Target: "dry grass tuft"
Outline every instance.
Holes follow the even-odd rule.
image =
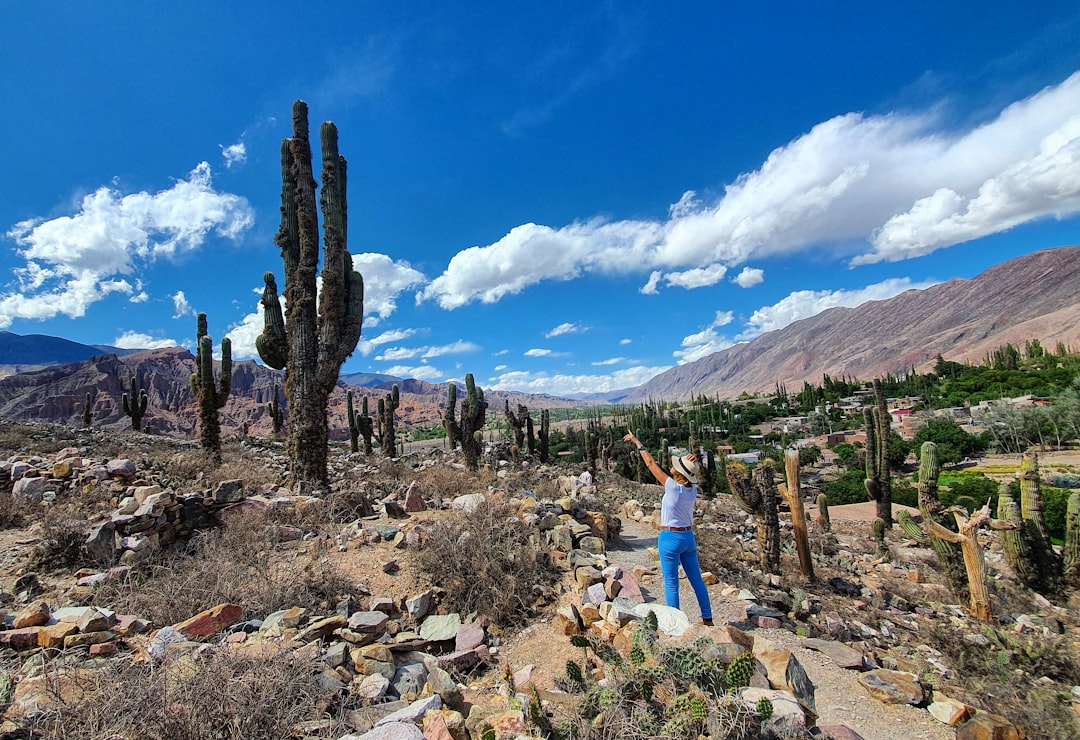
[[[520,623],[533,614],[538,601],[561,576],[546,553],[539,550],[530,537],[533,531],[518,520],[514,502],[490,499],[470,515],[462,513],[434,524],[423,548],[418,554],[418,567],[425,576],[445,590],[443,602],[450,610],[464,614],[476,611],[491,618],[497,624],[508,625]]]

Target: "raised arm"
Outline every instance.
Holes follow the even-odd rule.
[[[650,471],[661,485],[665,485],[669,476],[666,473],[655,460],[651,454],[632,432],[628,431],[623,440],[634,445],[642,456],[643,460]]]

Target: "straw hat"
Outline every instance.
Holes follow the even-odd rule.
[[[677,472],[686,477],[690,483],[695,485],[699,483],[701,472],[700,465],[697,456],[692,453],[683,456],[671,455],[671,468],[673,472]]]

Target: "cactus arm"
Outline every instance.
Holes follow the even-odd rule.
[[[285,325],[275,279],[272,272],[265,272],[264,277],[264,289],[262,298],[260,302],[263,307],[264,327],[263,331],[256,339],[256,348],[259,355],[269,367],[279,370],[285,367],[287,360],[287,346]]]
[[[905,509],[900,509],[896,516],[897,522],[904,532],[913,540],[921,546],[925,546],[929,545],[931,539],[919,526]]]

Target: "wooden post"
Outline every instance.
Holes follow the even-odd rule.
[[[798,450],[790,449],[785,451],[785,467],[787,482],[787,486],[781,491],[788,503],[792,518],[796,545],[800,563],[800,570],[803,577],[811,581],[815,580],[806,524],[806,520],[801,493],[799,475],[799,455]]]

